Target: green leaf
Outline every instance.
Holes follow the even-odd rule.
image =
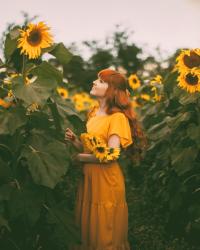
[[[160,123],[156,124],[152,126],[151,127],[148,131],[148,133],[151,139],[154,140],[158,140],[164,138],[165,138],[170,135],[171,131],[171,130],[168,126],[165,120],[164,120]]]
[[[23,79],[21,76],[19,77],[14,78],[13,83],[13,92],[16,97],[24,101],[27,104],[24,106],[27,106],[33,103],[37,103],[39,105],[43,106],[46,102],[48,98],[52,95],[52,91],[55,87],[57,85],[56,82],[55,78],[50,79],[48,78],[39,78],[34,81],[34,82],[27,85],[23,83]]]
[[[11,39],[14,40],[18,38],[19,38],[20,34],[19,28],[21,27],[17,26],[15,27],[9,32],[10,36]]]
[[[73,55],[69,51],[64,45],[63,43],[58,43],[55,48],[51,51],[49,53],[56,57],[60,64],[64,65],[68,64],[71,59]]]
[[[64,244],[65,246],[69,246],[69,244],[77,243],[81,243],[81,238],[80,229],[75,223],[74,213],[67,209],[67,201],[63,201],[48,209],[49,212],[47,216],[47,220],[49,224],[53,224],[55,228],[55,233],[52,237],[54,238],[54,241],[57,241],[61,243],[59,244]]]
[[[10,185],[6,183],[6,184],[1,185],[0,188],[0,201],[5,201],[6,199],[6,201],[10,200],[10,197],[13,190],[13,187]]]
[[[171,154],[171,163],[178,175],[182,175],[187,172],[193,168],[193,164],[196,158],[198,153],[198,149],[195,147],[189,147],[185,148],[175,148],[173,152]]]
[[[27,218],[29,223],[31,227],[32,226],[36,223],[40,216],[40,212],[45,199],[45,195],[44,190],[40,187],[35,186],[37,185],[30,186],[32,185],[28,186],[23,186],[23,188],[19,190],[18,189],[14,189],[10,197],[10,200],[8,204],[8,207],[10,214],[11,219],[15,219],[19,217],[19,216]]]
[[[10,36],[10,34],[7,34],[6,38],[5,43],[4,51],[6,60],[9,60],[11,56],[17,47],[17,42],[16,40],[12,40]]]
[[[179,101],[182,105],[186,105],[192,103],[196,103],[198,98],[199,98],[199,93],[189,93],[185,92],[187,93],[183,93],[181,97],[180,96]]]
[[[43,136],[44,132],[39,132],[33,129],[32,135],[27,142],[26,146],[22,151],[21,156],[26,158],[28,162],[29,170],[35,183],[46,186],[50,188],[54,188],[59,181],[61,181],[62,177],[66,172],[69,164],[68,158],[69,158],[66,148],[65,144],[53,139]]]
[[[1,183],[4,182],[8,181],[12,176],[12,173],[10,168],[8,164],[6,164],[0,157],[0,181]],[[0,153],[2,153],[1,148],[1,143],[0,146]]]
[[[49,103],[49,107],[51,111],[53,118],[56,130],[59,131],[63,130],[62,129],[61,126],[61,122],[62,118],[59,114],[58,111],[57,106],[53,99],[50,98]]]
[[[172,117],[168,118],[167,122],[168,124],[171,128],[175,129],[183,122],[185,122],[189,120],[191,116],[191,113],[189,112],[180,112],[174,117]]]
[[[198,126],[194,124],[189,124],[187,130],[187,134],[190,138],[196,142],[198,148],[200,149],[200,126]]]
[[[57,83],[61,83],[63,78],[62,75],[62,73],[53,66],[47,62],[44,61],[38,66],[31,70],[30,73],[34,74],[35,75],[40,79],[38,80],[44,79],[48,79],[49,81],[54,80],[58,81],[57,82]]]
[[[0,213],[0,228],[4,226],[5,228],[6,226],[7,230],[11,232],[11,229],[9,225],[8,220],[6,220]]]
[[[14,107],[14,108],[6,110],[4,110],[1,112],[0,113],[0,125],[1,123],[0,130],[0,134],[8,134],[13,135],[17,129],[21,127],[26,124],[27,120],[26,114],[25,113],[25,109],[21,107]]]

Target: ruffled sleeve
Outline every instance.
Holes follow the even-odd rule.
[[[131,144],[133,143],[132,137],[131,134],[131,129],[130,127],[128,118],[125,115],[125,114],[118,112],[117,112],[113,114],[112,113],[109,125],[108,134],[108,139],[113,134],[117,134],[120,138],[120,142],[122,147],[125,148]]]

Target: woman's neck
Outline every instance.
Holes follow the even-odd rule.
[[[98,110],[98,114],[106,114],[106,99],[104,98],[98,98],[97,101],[98,99],[99,106]]]

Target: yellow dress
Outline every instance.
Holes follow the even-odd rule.
[[[118,161],[107,164],[89,163],[83,163],[83,177],[79,182],[76,199],[75,214],[76,225],[80,226],[81,232],[82,244],[74,246],[69,249],[76,250],[130,250],[130,246],[128,240],[128,209],[126,199],[124,177]],[[90,115],[86,125],[88,133],[92,133],[98,136],[102,136],[107,142],[110,134],[116,134],[120,136],[120,142],[123,149],[132,143],[131,132],[128,120],[124,114],[119,112],[109,115],[95,115],[96,108],[93,113]]]

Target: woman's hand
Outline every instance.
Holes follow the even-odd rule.
[[[73,133],[73,131],[69,128],[67,128],[65,132],[65,141],[67,141],[73,144],[74,147],[80,152],[84,151],[83,150],[83,146],[82,143],[77,135]]]
[[[77,138],[77,137],[70,128],[67,128],[65,132],[65,141],[68,141],[73,143]]]

